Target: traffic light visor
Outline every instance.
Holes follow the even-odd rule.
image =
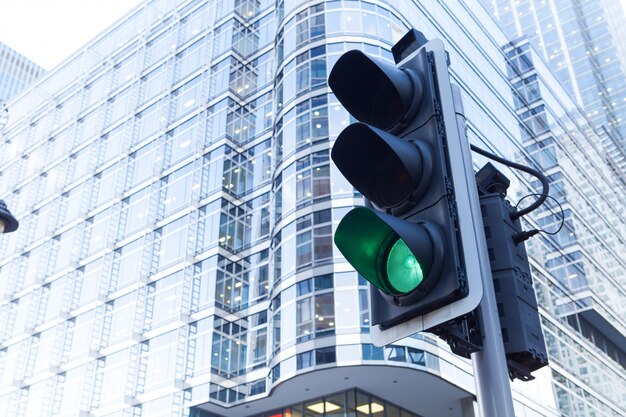
[[[442,260],[434,256],[433,248],[439,241],[439,236],[434,236],[421,225],[408,222],[367,208],[360,207],[352,210],[342,219],[335,234],[335,244],[351,265],[374,286],[388,294],[401,295],[411,293],[422,285],[433,270],[439,269]]]
[[[431,156],[424,144],[418,145],[399,138],[384,131],[361,123],[356,123],[349,126],[341,132],[333,147],[331,155],[333,160],[346,179],[361,193],[381,208],[392,208],[400,206],[411,197],[422,183],[421,189],[426,189],[430,170],[424,168],[430,166],[430,161],[424,161]]]
[[[358,120],[372,125],[382,129],[389,129],[402,119],[409,109],[415,97],[413,83],[407,73],[386,62],[374,60],[358,50],[351,50],[342,55],[332,69],[328,80],[330,88],[345,108]]]

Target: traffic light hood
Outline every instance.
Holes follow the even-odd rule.
[[[412,223],[381,212],[362,207],[358,207],[352,210],[343,218],[338,227],[334,238],[336,246],[355,269],[373,285],[388,295],[407,296],[413,301],[422,296],[435,284],[443,265],[443,238],[436,225],[427,223]]]
[[[421,84],[418,77],[412,77],[408,71],[399,69],[393,65],[379,60],[374,60],[358,50],[351,50],[341,56],[334,66],[330,74],[328,82],[330,87],[343,106],[357,119],[381,129],[389,130],[393,128],[418,106],[421,98]]]
[[[422,193],[428,188],[432,168],[432,156],[428,145],[418,142],[414,143],[401,139],[382,130],[363,123],[355,123],[344,129],[338,137],[333,147],[331,154],[333,160],[346,179],[360,192],[378,207],[383,209],[399,207],[410,198]]]

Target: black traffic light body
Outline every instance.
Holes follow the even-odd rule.
[[[368,199],[370,207],[353,208],[342,220],[335,235],[335,244],[355,269],[371,283],[371,323],[384,330],[439,309],[465,297],[469,294],[452,170],[452,164],[463,162],[451,160],[445,117],[456,124],[454,111],[444,114],[438,77],[448,77],[447,60],[441,61],[442,48],[438,65],[433,52],[424,47],[412,53],[398,66],[374,60],[359,51],[349,51],[338,60],[329,77],[329,85],[341,103],[359,122],[348,126],[337,138],[332,151],[332,159],[349,182]],[[406,37],[397,44],[408,43]]]

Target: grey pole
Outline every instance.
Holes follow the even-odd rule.
[[[479,305],[483,336],[483,350],[472,354],[472,358],[478,405],[480,417],[515,417],[512,396],[507,367],[495,294],[487,252],[486,242],[483,236],[475,236],[479,244],[480,262],[482,266],[482,271],[487,271],[482,275],[483,291],[483,297]],[[465,120],[460,89],[457,85],[452,84],[455,111],[460,132],[466,132]],[[472,204],[479,204],[477,193],[474,193]],[[474,211],[480,214],[480,209]]]

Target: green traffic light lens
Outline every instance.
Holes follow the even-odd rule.
[[[396,291],[402,294],[406,294],[412,291],[420,285],[424,278],[422,268],[420,264],[408,246],[402,239],[398,239],[393,245],[388,254],[386,265],[386,274],[389,285]]]

